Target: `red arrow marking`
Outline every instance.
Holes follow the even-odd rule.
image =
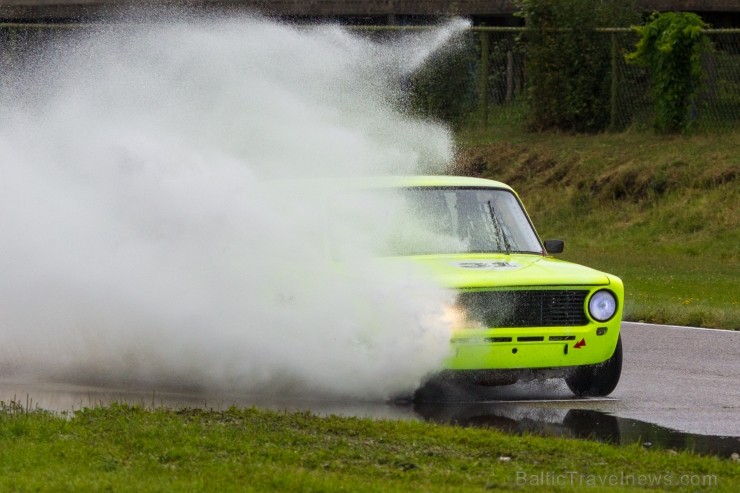
[[[586,343],[585,339],[586,338],[582,339],[573,346],[575,348],[573,349],[578,349],[586,345]]]

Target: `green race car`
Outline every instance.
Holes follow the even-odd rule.
[[[412,176],[371,180],[371,188],[390,189],[401,197],[415,221],[414,242],[401,239],[392,243],[392,254],[421,266],[443,285],[458,291],[456,302],[447,313],[453,325],[452,352],[444,369],[416,393],[422,395],[440,381],[486,386],[511,384],[517,381],[561,377],[577,396],[605,396],[614,391],[620,377],[622,356],[620,328],[624,294],[622,281],[618,277],[579,265],[555,259],[551,254],[563,252],[563,242],[558,240],[541,241],[516,193],[504,183],[482,179],[446,176]]]

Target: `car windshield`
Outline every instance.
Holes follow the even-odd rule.
[[[492,253],[542,253],[542,246],[517,197],[510,190],[490,188],[421,187],[387,190],[373,190],[371,195],[382,194],[382,200],[374,200],[373,204],[381,204],[380,221],[368,226],[372,231],[374,253],[384,256],[435,254]]]

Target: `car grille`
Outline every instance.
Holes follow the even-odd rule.
[[[520,291],[499,291],[463,292],[458,295],[457,303],[466,313],[469,319],[482,323],[487,327],[536,327],[559,326],[582,326],[588,323],[584,308],[584,302],[589,292],[588,290],[522,290]]]

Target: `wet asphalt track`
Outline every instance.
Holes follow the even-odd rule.
[[[337,402],[322,400],[300,400],[274,397],[162,392],[149,389],[107,389],[56,383],[31,382],[8,377],[0,379],[0,401],[14,400],[51,410],[72,410],[115,401],[157,406],[223,408],[233,405],[263,407],[282,410],[310,410],[318,414],[335,414],[380,418],[426,420],[470,426],[490,426],[513,432],[529,432],[557,435],[588,437],[623,443],[651,440],[673,448],[694,448],[724,455],[740,449],[740,331],[724,331],[624,322],[623,327],[624,362],[621,383],[608,399],[575,399],[561,381],[555,380],[491,389],[487,402],[463,402],[439,404],[388,403],[382,402]]]
[[[617,400],[610,412],[618,416],[635,419],[690,433],[740,437],[740,331],[730,331],[654,325],[624,322],[622,326],[624,357],[622,380],[611,396]]]

